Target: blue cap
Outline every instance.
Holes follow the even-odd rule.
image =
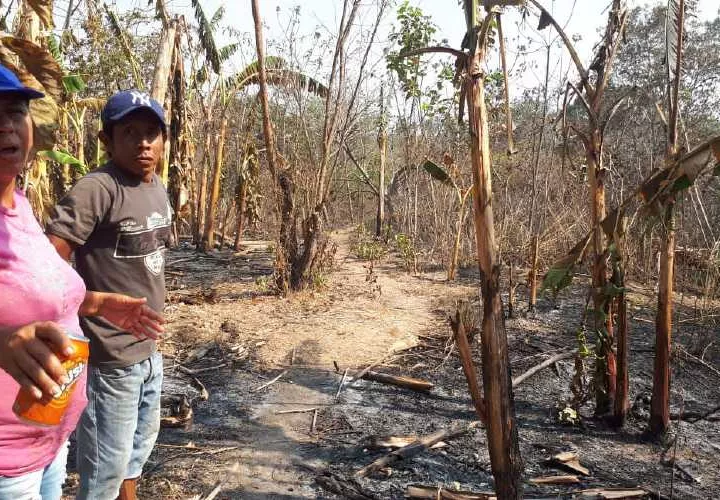
[[[166,131],[166,126],[163,107],[154,99],[148,94],[136,89],[132,89],[119,92],[110,97],[104,107],[101,113],[101,119],[104,129],[107,129],[115,123],[134,111],[142,109],[149,109],[158,119],[164,132]]]
[[[45,97],[43,93],[23,85],[20,81],[15,73],[3,65],[0,65],[0,94],[5,93],[12,93],[19,94],[27,98],[29,100]]]

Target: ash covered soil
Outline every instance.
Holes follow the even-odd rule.
[[[349,230],[332,234],[337,246],[334,269],[317,290],[282,299],[269,292],[273,258],[267,242],[249,241],[241,252],[222,250],[203,256],[185,245],[167,254],[169,333],[161,347],[165,358],[165,415],[172,417],[163,429],[140,484],[140,498],[231,498],[254,499],[348,498],[348,488],[367,498],[387,499],[404,498],[408,484],[491,493],[493,484],[485,431],[481,426],[367,478],[353,478],[356,471],[390,451],[376,445],[380,437],[425,436],[440,430],[468,426],[476,419],[447,318],[460,300],[478,301],[477,275],[468,269],[452,284],[438,271],[414,276],[404,271],[396,255],[371,265],[352,256]],[[515,404],[524,469],[524,498],[573,498],[592,488],[643,488],[649,498],[720,499],[720,413],[707,414],[720,404],[720,328],[711,315],[699,318],[688,296],[677,297],[677,329],[673,336],[672,393],[673,432],[661,443],[645,439],[652,380],[654,333],[654,291],[633,284],[630,295],[630,416],[621,431],[592,416],[593,397],[582,407],[575,424],[559,421],[558,414],[573,397],[570,387],[576,369],[573,358],[563,360],[529,378],[515,388]],[[586,302],[587,282],[580,278],[556,300],[542,299],[534,315],[518,304],[515,318],[506,320],[513,377],[556,354],[578,348],[576,336]],[[377,363],[375,371],[419,378],[435,384],[428,394],[364,380],[340,387],[346,368],[359,369]],[[548,464],[547,459],[563,451],[575,451],[590,474],[569,485],[535,485],[531,478],[578,473]],[[471,343],[479,370],[479,335]],[[71,474],[66,493],[72,494],[77,475]],[[592,362],[586,361],[586,377],[592,376]],[[345,496],[331,492],[345,487]],[[192,419],[183,418],[191,407]]]

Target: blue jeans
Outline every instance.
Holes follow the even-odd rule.
[[[43,469],[16,477],[0,477],[0,500],[60,500],[62,495],[62,486],[66,478],[66,469],[69,443],[65,442],[58,451],[57,455],[50,464]]]
[[[90,367],[87,384],[88,405],[77,427],[77,468],[81,478],[76,499],[108,500],[117,498],[123,480],[138,478],[152,450],[160,428],[160,410],[163,373],[161,353],[157,352],[146,360],[124,368],[106,368]]]

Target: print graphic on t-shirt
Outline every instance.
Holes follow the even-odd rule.
[[[145,265],[152,273],[159,276],[163,269],[164,259],[164,254],[162,250],[159,250],[147,256],[144,259]]]

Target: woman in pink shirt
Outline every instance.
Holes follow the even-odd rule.
[[[16,188],[16,179],[26,167],[33,144],[33,127],[29,112],[29,100],[44,96],[37,91],[24,87],[13,72],[0,65],[0,395],[0,500],[60,500],[65,474],[68,435],[73,431],[86,404],[84,372],[77,382],[71,401],[60,425],[53,427],[40,427],[22,423],[12,411],[13,402],[21,386],[30,391],[38,400],[49,401],[68,378],[55,352],[72,352],[67,332],[82,336],[77,315],[99,315],[141,338],[148,337],[156,338],[162,331],[162,318],[145,305],[145,299],[136,299],[124,295],[85,291],[85,284],[68,263],[57,254],[34,217],[28,201]]]

